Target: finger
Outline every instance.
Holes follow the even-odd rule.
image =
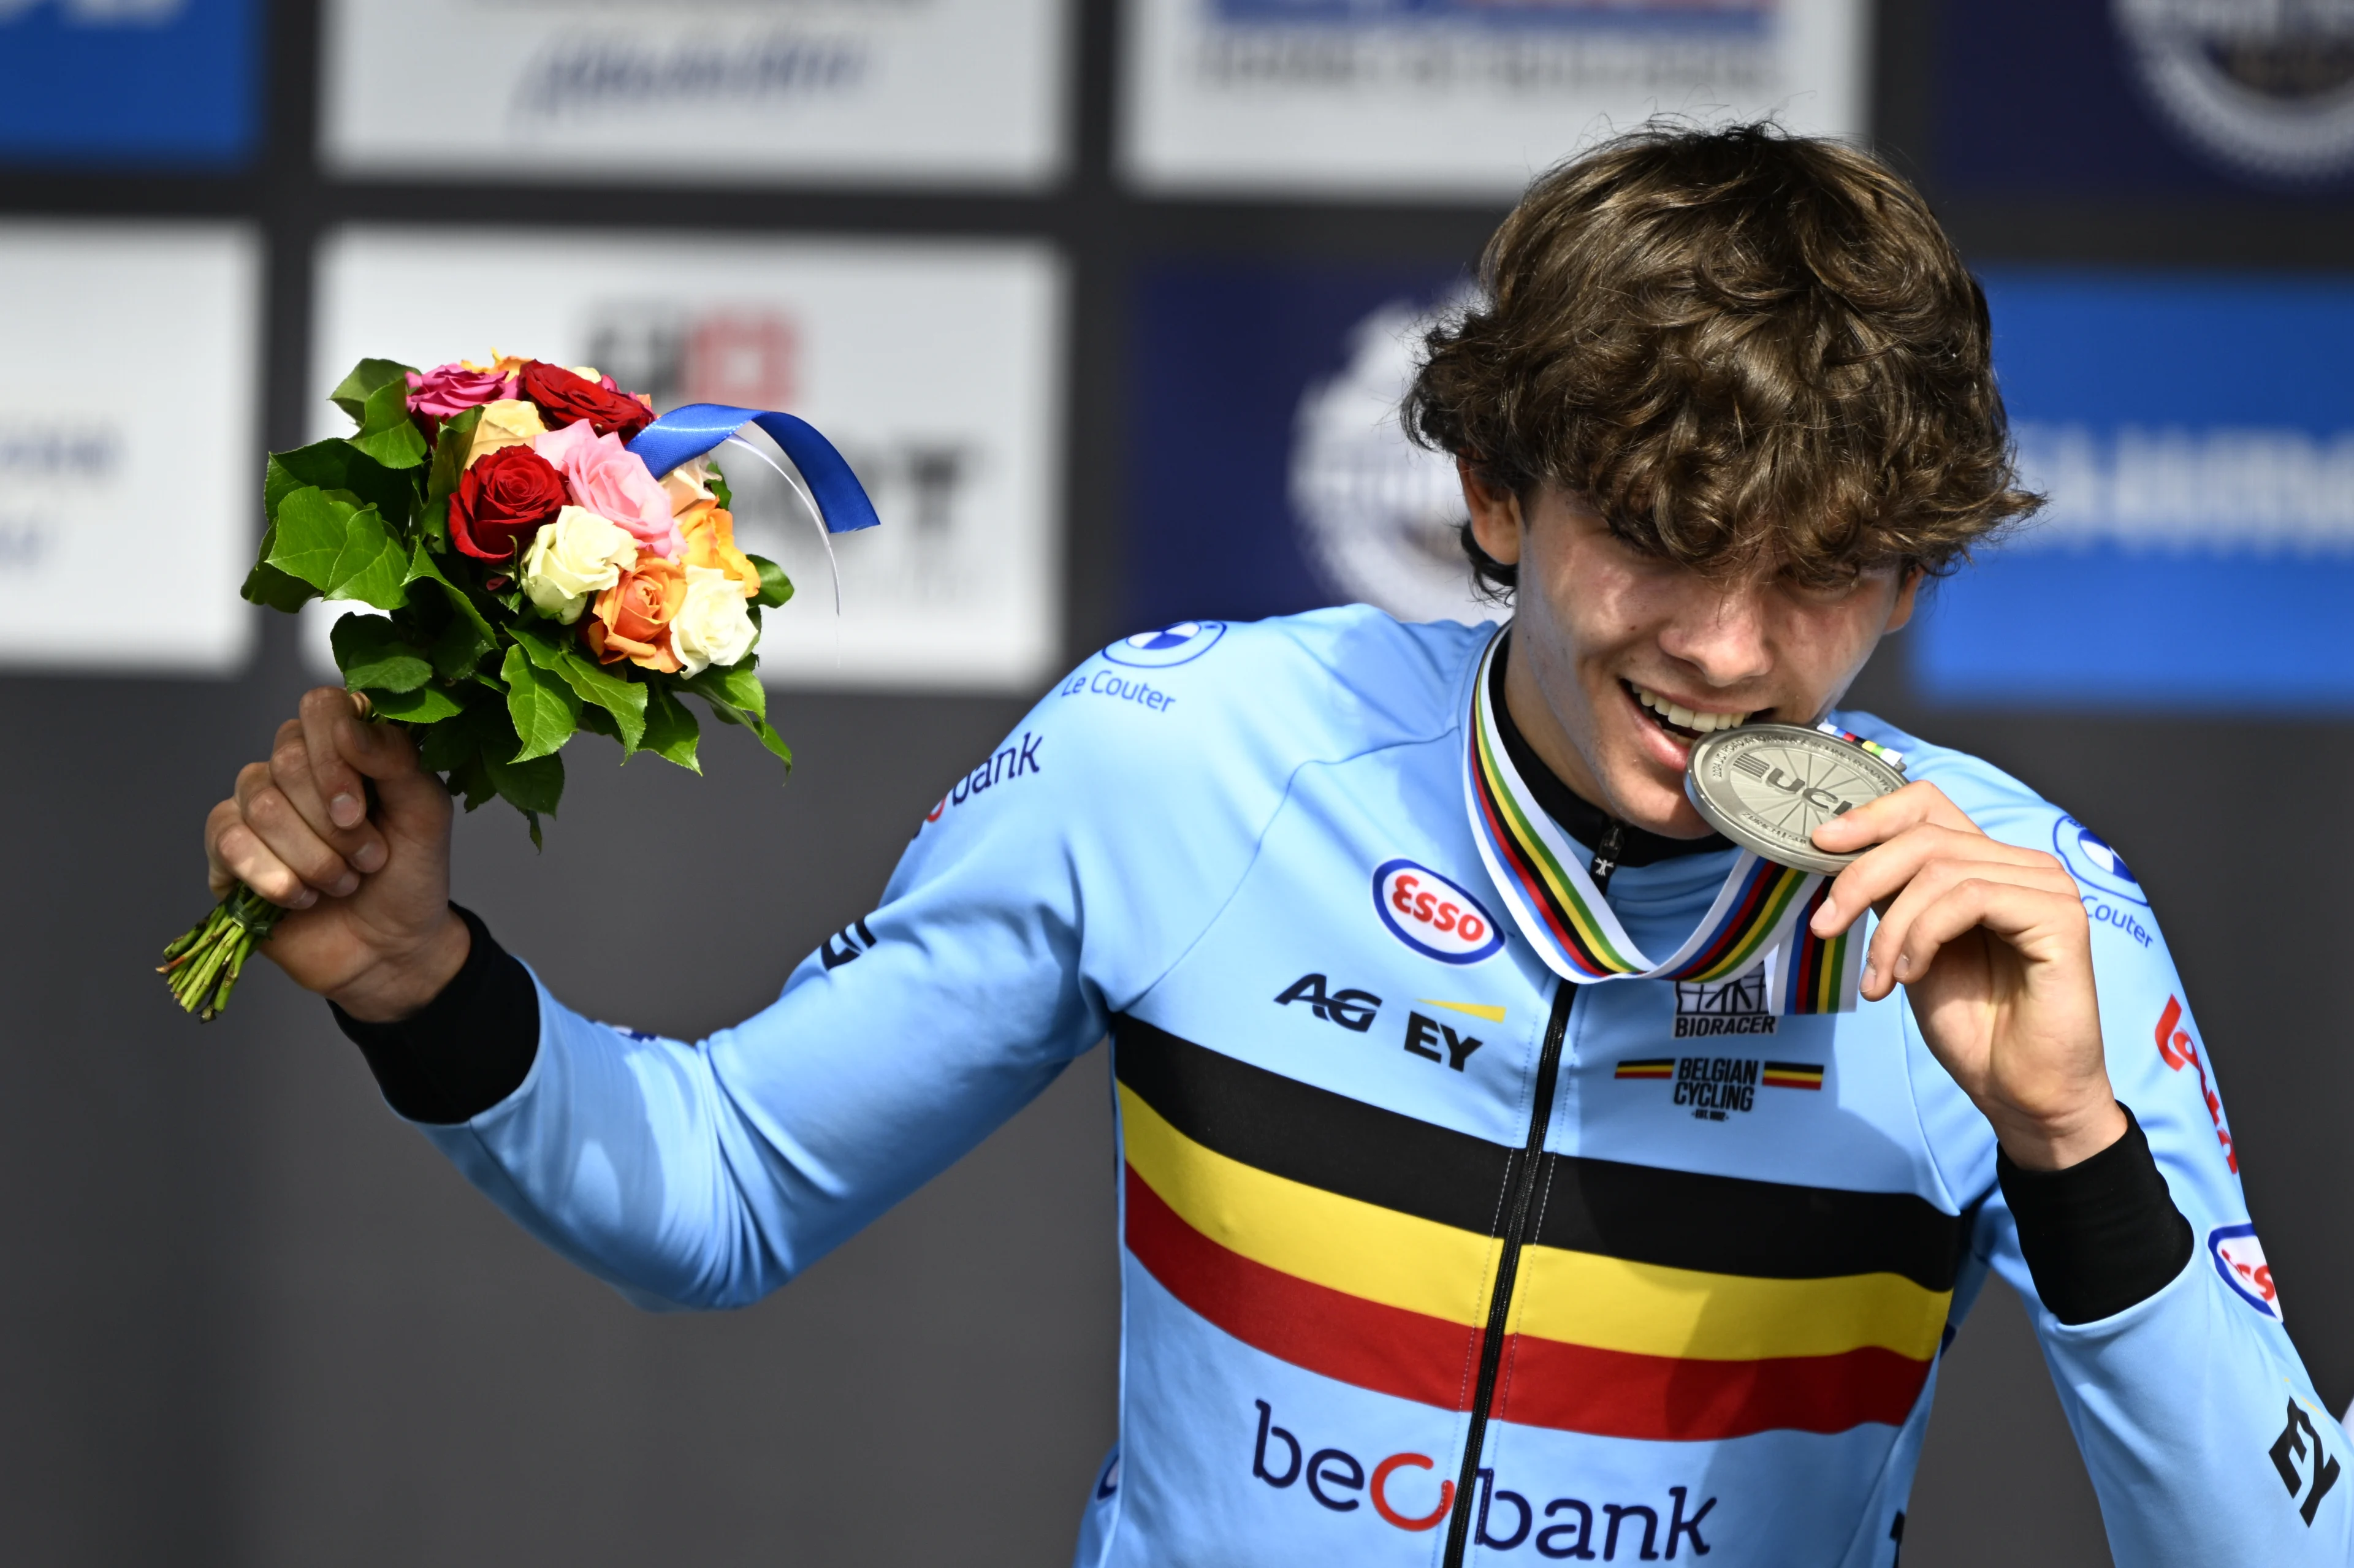
[[[1922,866],[1883,910],[1864,960],[1868,984],[1876,984],[1882,994],[1896,982],[1919,977],[1934,959],[1934,947],[1925,950],[1917,945],[1915,933],[1926,910],[1947,907],[1955,891],[1967,886],[2009,889],[2057,901],[2081,921],[2082,912],[2073,880],[2050,857],[2039,857],[2043,863],[2000,862],[1967,855],[1940,857]]]
[[[389,852],[377,828],[365,818],[355,826],[345,827],[335,823],[331,805],[332,795],[312,737],[313,732],[301,717],[280,726],[270,761],[271,779],[312,831],[360,873],[371,873],[384,866]],[[353,788],[359,789],[355,773]]]
[[[233,800],[219,803],[208,817],[207,837],[210,883],[216,894],[226,894],[234,882],[240,881],[271,902],[290,909],[306,908],[316,903],[320,895],[270,851],[245,820],[240,802]]]
[[[366,748],[358,732],[364,729],[348,694],[341,687],[320,686],[303,694],[298,711],[313,784],[323,807],[327,827],[348,830],[358,827],[366,816],[367,804],[361,775],[351,760]]]
[[[1972,930],[1985,929],[2031,963],[2059,958],[2063,941],[2073,930],[2081,941],[2084,915],[2081,904],[2068,894],[1996,879],[1972,876],[1962,879],[1923,903],[1905,923],[1889,958],[1868,959],[1883,995],[1897,983],[1916,981],[1927,974],[1946,945]]]
[[[312,889],[334,896],[346,896],[359,887],[359,874],[328,842],[321,836],[276,781],[276,765],[251,765],[240,774],[236,800],[244,828],[256,837],[271,856]]]
[[[1916,826],[1930,825],[1978,834],[1978,825],[1933,783],[1918,780],[1829,820],[1813,832],[1812,842],[1830,853],[1847,853],[1888,841]]]
[[[1922,823],[1870,850],[1839,874],[1810,922],[1810,928],[1817,936],[1829,937],[1845,929],[1865,911],[1897,895],[1933,861],[1943,859],[2024,867],[2057,867],[2050,855],[1992,840],[1972,827],[1964,830],[1940,824]]]

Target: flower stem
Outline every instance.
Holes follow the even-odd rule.
[[[284,911],[239,882],[200,922],[165,947],[157,972],[168,975],[171,991],[183,1009],[207,1022],[223,1012],[255,944],[267,939]]]

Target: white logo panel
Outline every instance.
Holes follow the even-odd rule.
[[[220,225],[0,224],[0,584],[10,608],[10,634],[0,646],[5,667],[228,674],[249,657],[257,613],[238,597],[259,535],[260,464],[256,426],[260,248],[249,231]]]

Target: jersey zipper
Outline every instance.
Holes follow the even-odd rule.
[[[1531,1209],[1535,1197],[1569,1022],[1579,988],[1565,979],[1557,981],[1539,1061],[1529,1131],[1509,1174],[1503,1242],[1486,1321],[1466,1444],[1449,1520],[1443,1568],[1461,1568],[1468,1554],[1482,1448],[1499,1380],[1506,1329]],[[1605,893],[1622,848],[1623,828],[1614,820],[1605,831],[1590,864],[1597,893]]]

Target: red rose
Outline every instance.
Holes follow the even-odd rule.
[[[625,442],[654,420],[654,412],[634,397],[592,382],[565,368],[533,360],[520,371],[520,395],[538,407],[551,429],[586,419],[596,434],[618,433]]]
[[[552,521],[569,499],[566,482],[557,469],[526,445],[499,448],[480,458],[466,471],[450,502],[449,524],[452,543],[464,554],[483,560],[512,561],[520,546],[526,546],[540,526]]]

